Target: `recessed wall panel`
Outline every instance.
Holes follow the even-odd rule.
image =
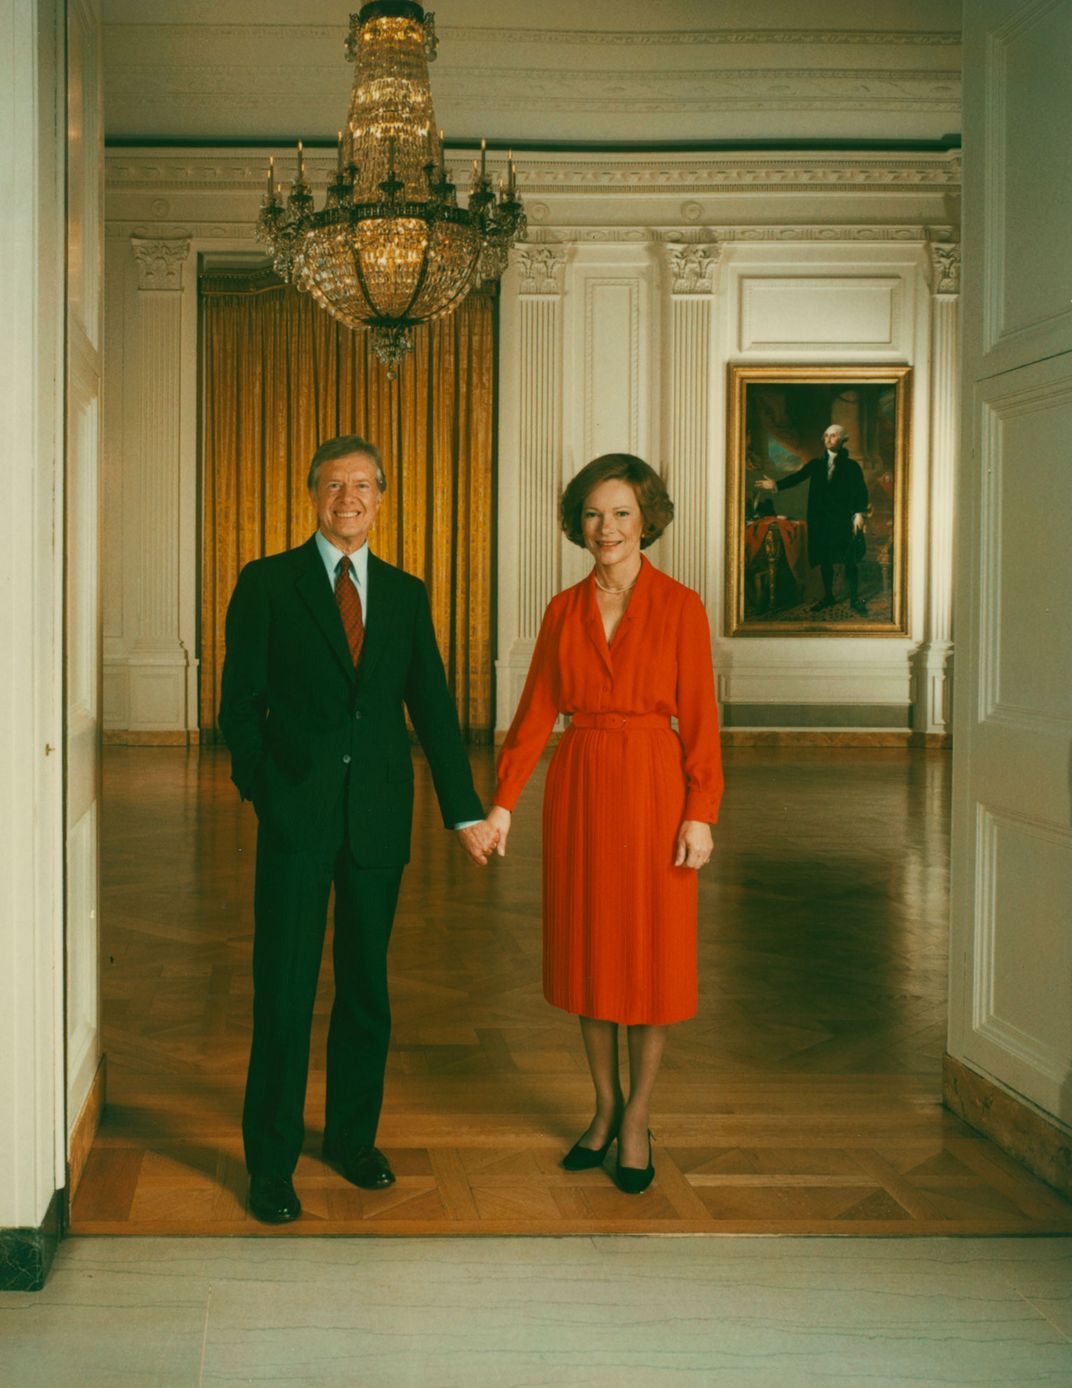
[[[983,1033],[1060,1081],[1066,1057],[1072,1053],[1072,1007],[1042,1007],[1039,1002],[1052,991],[1054,979],[1061,980],[1066,993],[1072,978],[1072,936],[1067,928],[1068,903],[1072,900],[1072,834],[983,812],[981,834],[977,965],[980,974],[977,1001],[977,1025]]]
[[[1072,297],[1072,268],[1067,229],[1072,226],[1072,111],[1067,100],[1054,103],[1052,93],[1067,88],[1069,60],[1072,55],[1072,7],[1064,0],[1043,0],[1023,7],[1018,18],[993,40],[992,57],[1001,97],[994,109],[1001,122],[992,133],[996,144],[1005,146],[999,163],[1004,181],[1004,199],[992,202],[992,245],[1001,249],[1006,273],[993,283],[1000,292],[997,337],[1036,329],[1069,314]]]
[[[837,346],[850,350],[894,348],[898,339],[901,279],[897,278],[741,278],[740,351]]]
[[[1068,533],[1064,518],[1072,514],[1072,471],[1065,458],[1072,431],[1072,376],[1047,387],[1023,392],[991,404],[983,447],[984,525],[981,561],[981,585],[984,599],[979,612],[984,712],[1072,720],[1072,626],[1067,619],[1068,569]]]
[[[638,338],[640,307],[640,285],[635,277],[606,279],[592,277],[586,282],[585,323],[585,378],[586,382],[585,421],[586,460],[613,450],[637,453],[639,421]]]

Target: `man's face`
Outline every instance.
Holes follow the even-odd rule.
[[[376,518],[382,499],[375,462],[365,453],[352,453],[341,458],[324,463],[318,473],[315,489],[310,489],[309,495],[317,514],[319,529],[336,548],[347,554],[353,553],[363,545]]]
[[[840,446],[843,440],[843,435],[838,429],[831,427],[824,432],[824,442],[827,449],[831,451],[836,451]]]

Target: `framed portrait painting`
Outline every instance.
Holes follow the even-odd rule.
[[[727,509],[727,630],[729,635],[857,636],[906,634],[907,514],[910,366],[739,366],[730,366]]]

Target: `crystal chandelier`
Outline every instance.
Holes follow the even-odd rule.
[[[346,53],[356,68],[346,130],[339,135],[336,171],[323,207],[317,211],[305,175],[303,145],[298,143],[297,175],[284,202],[271,159],[257,233],[272,252],[275,271],[349,327],[370,329],[373,348],[393,380],[400,360],[412,347],[412,326],[450,313],[475,284],[500,278],[511,246],[524,233],[526,221],[512,157],[496,194],[487,171],[485,142],[474,164],[467,208],[458,205],[456,188],[446,170],[441,132],[436,129],[427,64],[435,55],[434,16],[412,0],[373,0],[351,17]]]

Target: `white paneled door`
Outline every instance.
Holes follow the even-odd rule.
[[[978,0],[964,7],[965,72],[963,266],[963,448],[956,504],[958,521],[957,684],[955,709],[954,884],[950,1054],[1065,1124],[1072,1124],[1072,636],[1068,519],[1072,514],[1072,98],[1067,69],[1072,47],[1072,7],[1067,0]]]

